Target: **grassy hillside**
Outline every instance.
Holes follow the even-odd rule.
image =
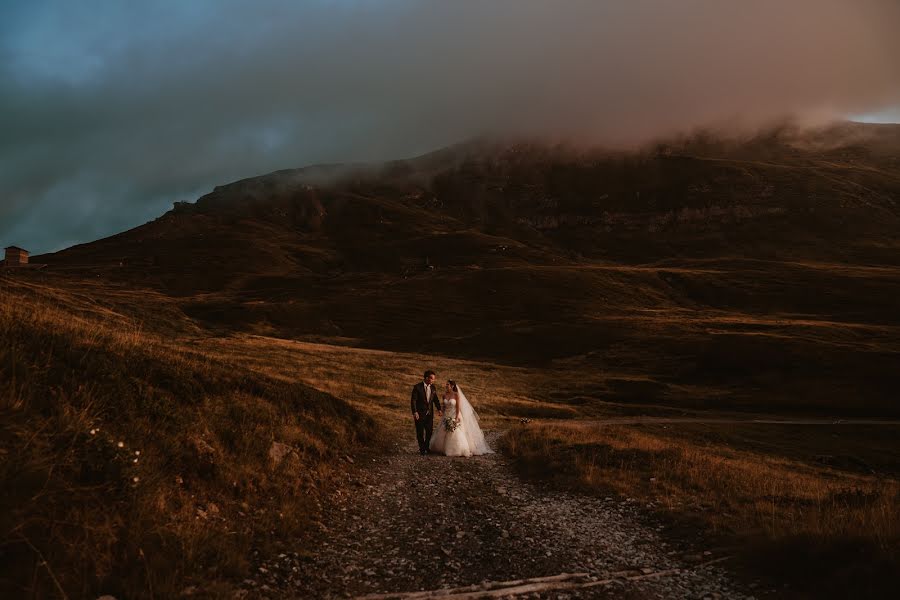
[[[531,394],[547,386],[546,374],[492,364],[291,341],[248,335],[216,335],[187,319],[175,301],[160,293],[45,271],[0,271],[0,490],[0,596],[94,598],[103,593],[130,598],[171,597],[194,585],[210,598],[228,594],[252,569],[254,555],[299,548],[310,527],[319,527],[320,499],[349,485],[350,460],[412,431],[406,420],[409,388],[428,366],[471,383],[469,394],[480,406],[486,424],[531,417],[571,418],[578,413],[570,407],[545,405]],[[273,442],[277,451],[288,452],[277,465],[272,458]]]
[[[333,166],[282,171],[221,186],[195,203],[182,203],[155,221],[118,235],[37,259],[55,270],[153,290],[175,299],[179,309],[207,328],[295,339],[332,341],[395,351],[434,353],[520,365],[578,361],[586,371],[609,373],[613,378],[649,380],[643,387],[616,383],[591,391],[605,399],[697,407],[857,415],[898,415],[892,392],[900,385],[896,364],[900,339],[900,208],[900,127],[856,124],[812,133],[781,129],[750,139],[725,141],[701,134],[633,153],[587,152],[532,143],[471,143],[414,159],[379,165]]]
[[[785,598],[886,598],[894,591],[900,560],[900,486],[897,481],[898,450],[896,443],[900,427],[829,427],[825,426],[679,423],[670,425],[604,426],[580,423],[519,427],[503,438],[503,448],[526,477],[562,488],[603,495],[616,494],[640,503],[658,515],[674,539],[701,540],[699,547],[720,546],[732,557],[731,567],[774,582]]]
[[[281,536],[299,535],[314,523],[318,495],[342,475],[338,460],[376,440],[373,420],[344,401],[301,384],[262,376],[238,357],[230,361],[208,355],[195,345],[202,335],[169,300],[154,293],[107,288],[79,280],[55,280],[52,285],[4,275],[0,281],[0,481],[0,584],[4,597],[94,597],[103,592],[126,598],[170,597],[194,582],[215,596],[248,571],[252,548],[264,549]],[[274,442],[289,453],[276,465],[271,454]]]
[[[46,270],[0,270],[0,503],[0,582],[10,594],[89,596],[104,591],[131,597],[172,595],[193,581],[218,594],[247,571],[252,550],[314,526],[319,494],[346,476],[340,462],[344,455],[410,429],[402,416],[409,386],[427,366],[465,382],[487,423],[509,425],[525,418],[565,421],[622,415],[774,414],[900,417],[895,391],[900,385],[900,127],[848,125],[814,133],[782,129],[749,139],[727,141],[700,134],[632,153],[587,152],[532,143],[473,142],[414,159],[378,165],[329,166],[285,171],[227,184],[134,230],[38,258]],[[671,466],[675,474],[666,492],[686,503],[717,496],[735,518],[737,539],[769,542],[782,534],[814,536],[813,549],[856,536],[884,550],[879,531],[896,532],[895,524],[875,514],[889,500],[866,475],[812,469],[780,440],[757,439],[731,455],[730,440],[718,439],[702,452],[703,431],[674,440],[667,432],[600,432],[539,427],[510,436],[509,452],[540,473],[551,463],[575,486],[595,491],[598,472],[620,493],[649,495],[643,479]],[[754,483],[769,478],[783,483],[784,524],[777,513],[769,525]],[[828,512],[828,524],[848,515],[857,528],[810,532],[808,507]],[[722,463],[732,479],[701,482],[696,475]],[[844,484],[865,500],[844,512],[839,505]],[[839,455],[825,438],[809,441],[817,455]],[[760,458],[768,448],[787,463]]]
[[[110,592],[126,597],[170,596],[193,584],[214,596],[228,593],[253,565],[253,551],[280,552],[283,539],[303,539],[308,527],[317,527],[320,494],[353,488],[352,472],[366,448],[413,439],[407,406],[409,388],[427,367],[463,384],[487,428],[512,428],[503,445],[527,475],[551,485],[650,501],[675,525],[670,534],[675,543],[710,535],[731,547],[753,573],[815,591],[817,583],[797,579],[809,566],[774,550],[784,549],[836,567],[828,586],[879,586],[896,561],[896,428],[801,427],[694,423],[597,426],[597,420],[637,414],[734,420],[739,414],[721,412],[703,385],[661,385],[659,375],[634,369],[592,369],[593,355],[560,360],[539,367],[352,347],[349,339],[333,338],[327,343],[202,329],[184,316],[178,301],[158,293],[45,271],[6,271],[0,279],[0,338],[10,341],[0,351],[3,419],[0,440],[3,593],[10,596],[56,597],[59,584],[72,599]],[[295,451],[276,467],[269,454],[273,442],[288,444]],[[746,409],[759,408],[758,399],[749,394]]]

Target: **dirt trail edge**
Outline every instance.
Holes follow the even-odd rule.
[[[642,508],[632,501],[591,497],[541,489],[516,477],[501,454],[464,458],[418,455],[411,431],[408,443],[398,444],[390,455],[366,459],[349,491],[344,490],[325,507],[323,522],[319,532],[301,548],[259,561],[256,576],[245,581],[242,596],[281,598],[500,598],[752,598],[722,570],[728,557],[682,553],[663,540],[656,529],[638,517]],[[487,435],[491,447],[496,447],[499,433],[494,430]]]

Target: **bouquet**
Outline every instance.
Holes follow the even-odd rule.
[[[443,423],[445,430],[449,433],[454,432],[460,425],[460,421],[454,418],[448,417],[444,417]]]

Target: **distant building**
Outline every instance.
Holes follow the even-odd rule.
[[[26,250],[16,246],[5,247],[5,255],[4,266],[18,266],[27,265],[29,261],[29,252]]]

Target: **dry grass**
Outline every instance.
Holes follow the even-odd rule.
[[[673,412],[663,401],[675,392],[698,398],[706,388],[676,387],[625,371],[595,369],[578,358],[527,369],[493,363],[280,339],[244,333],[214,336],[185,317],[176,301],[160,294],[82,280],[35,280],[7,277],[0,281],[0,412],[0,487],[11,491],[0,498],[0,584],[14,596],[88,596],[103,591],[128,597],[169,596],[195,581],[216,596],[249,569],[250,547],[276,543],[278,537],[300,536],[315,523],[319,492],[347,475],[334,459],[376,442],[412,436],[408,413],[409,388],[427,367],[462,384],[487,428],[515,426],[504,447],[528,474],[569,487],[652,500],[669,514],[748,548],[745,556],[775,558],[761,563],[763,571],[789,581],[797,577],[777,571],[780,564],[802,569],[805,564],[835,565],[836,578],[859,585],[876,570],[897,565],[898,491],[896,480],[830,469],[799,459],[777,438],[741,441],[700,434],[697,430],[589,426],[578,419],[633,412]],[[269,468],[268,449],[273,440],[294,446],[298,455],[278,471]],[[554,425],[518,426],[522,418],[566,420]],[[865,439],[853,451],[865,452]]]
[[[895,479],[837,471],[783,456],[769,448],[764,452],[715,444],[654,428],[575,424],[522,427],[504,437],[504,448],[528,475],[566,487],[597,493],[616,493],[650,503],[681,524],[692,525],[736,546],[737,551],[762,572],[793,583],[801,590],[840,598],[851,591],[857,596],[878,597],[887,587],[900,562],[900,486]]]
[[[0,413],[0,487],[8,491],[0,502],[0,590],[13,597],[92,597],[102,592],[133,598],[171,596],[194,582],[212,595],[223,594],[250,569],[251,548],[302,536],[306,528],[315,526],[320,493],[347,476],[339,458],[409,432],[408,393],[426,367],[462,383],[488,428],[529,415],[568,418],[576,414],[572,408],[538,402],[531,394],[554,387],[548,373],[467,361],[292,341],[244,334],[214,338],[185,317],[173,300],[160,294],[81,279],[40,279],[6,275],[0,282]],[[293,446],[297,455],[278,469],[271,468],[268,451],[273,440]]]
[[[463,388],[486,426],[495,427],[523,417],[571,418],[579,414],[572,407],[546,404],[536,398],[546,390],[552,389],[557,374],[539,370],[531,370],[477,361],[469,361],[421,354],[393,352],[278,339],[251,335],[237,335],[225,338],[210,338],[201,343],[204,353],[226,360],[235,360],[243,356],[248,367],[266,376],[287,381],[297,381],[347,400],[377,419],[382,427],[391,429],[408,425],[409,388],[421,379],[424,369],[435,369],[440,383],[449,378],[456,380]]]
[[[4,597],[94,597],[102,592],[130,598],[173,596],[190,583],[200,584],[213,597],[247,572],[252,547],[263,548],[275,539],[271,532],[299,536],[314,523],[319,491],[343,476],[334,459],[375,441],[375,425],[369,417],[340,400],[301,384],[270,378],[245,367],[239,358],[229,361],[205,353],[187,342],[195,329],[161,298],[87,294],[80,288],[45,287],[5,277],[0,286],[0,490],[0,590]],[[293,445],[297,455],[274,468],[267,453],[273,440]],[[118,301],[131,306],[131,313],[117,310]]]

